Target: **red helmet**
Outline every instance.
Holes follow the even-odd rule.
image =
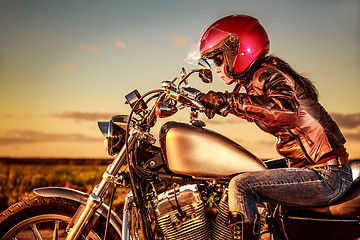
[[[269,50],[270,43],[267,34],[265,30],[256,18],[244,15],[231,15],[218,20],[209,27],[202,36],[200,44],[200,53],[201,57],[210,59],[220,52],[224,54],[226,74],[232,77],[242,77],[258,59],[266,55]]]

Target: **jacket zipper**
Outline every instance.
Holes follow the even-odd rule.
[[[290,129],[287,129],[290,135],[294,137],[298,142],[300,146],[300,147],[304,154],[306,158],[311,164],[315,164],[315,163],[310,157],[307,153],[299,137],[297,136],[293,133],[292,133]]]

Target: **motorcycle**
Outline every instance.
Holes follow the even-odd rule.
[[[69,188],[49,187],[34,189],[35,197],[16,203],[0,214],[0,240],[14,239],[64,239],[68,240],[89,239],[157,240],[170,239],[230,239],[228,197],[228,183],[233,176],[242,172],[287,167],[285,158],[263,161],[236,143],[222,135],[206,128],[204,122],[198,119],[198,114],[204,111],[203,105],[198,101],[201,91],[188,86],[188,77],[196,72],[205,84],[213,81],[210,66],[204,59],[200,59],[197,69],[187,73],[183,67],[181,77],[177,77],[172,81],[163,81],[160,89],[150,91],[142,96],[136,89],[126,96],[126,102],[131,108],[130,115],[114,115],[110,121],[97,123],[103,135],[106,148],[110,156],[116,156],[103,174],[101,182],[88,194]],[[354,182],[344,196],[330,205],[318,207],[287,207],[263,202],[258,205],[262,220],[256,230],[260,231],[261,239],[360,239],[360,161],[350,161]],[[155,144],[157,139],[150,131],[155,125],[158,119],[169,117],[183,109],[188,109],[190,113],[190,123],[168,121],[161,127],[159,135],[159,147]],[[125,186],[131,189],[125,200],[122,219],[112,210],[112,203],[117,186]],[[112,189],[108,207],[103,201]],[[217,113],[224,116],[228,113],[225,108]]]

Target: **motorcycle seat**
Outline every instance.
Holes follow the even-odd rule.
[[[344,195],[334,202],[329,205],[318,207],[302,207],[299,209],[323,214],[327,215],[343,217],[355,217],[360,216],[360,160],[355,160],[348,162],[352,170],[353,179],[353,183],[349,189]]]
[[[349,164],[352,170],[353,180],[355,182],[359,181],[360,179],[360,160],[352,160],[354,161],[350,161]]]

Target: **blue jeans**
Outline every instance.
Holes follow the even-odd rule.
[[[244,222],[254,222],[254,216],[258,211],[256,202],[263,202],[276,203],[288,206],[320,206],[329,204],[336,200],[343,195],[350,186],[352,182],[352,176],[350,166],[346,164],[341,167],[335,166],[328,166],[313,168],[284,168],[242,173],[236,176],[230,181],[229,188],[229,207],[231,212],[238,212],[244,214]]]

